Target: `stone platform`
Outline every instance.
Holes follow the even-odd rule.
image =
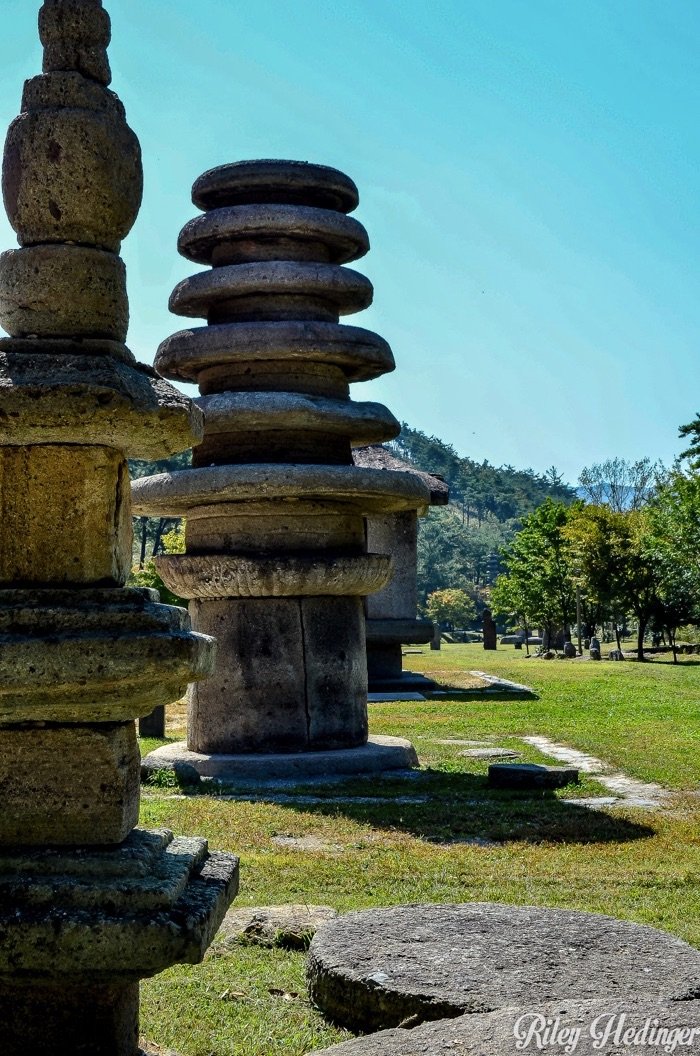
[[[554,1053],[571,1053],[570,1046],[577,1040],[574,1051],[578,1056],[616,1056],[627,1047],[631,1051],[646,1045],[654,1051],[665,1051],[659,1039],[661,1030],[668,1030],[670,1037],[692,1039],[680,1044],[681,1051],[696,1051],[700,1042],[700,1000],[669,1002],[647,997],[616,997],[597,1001],[567,1001],[530,1008],[512,1008],[423,1024],[413,1029],[395,1029],[356,1039],[319,1052],[315,1056],[435,1056],[513,1056],[524,1051],[538,1052],[545,1048]],[[632,1040],[626,1044],[623,1039],[625,1031],[632,1031]]]
[[[409,741],[401,738],[376,736],[370,738],[366,744],[356,748],[309,752],[262,754],[251,753],[229,754],[206,754],[188,750],[185,742],[172,743],[161,747],[148,754],[142,762],[142,779],[161,770],[191,767],[202,777],[213,779],[232,785],[267,784],[283,781],[328,780],[357,776],[377,775],[385,772],[404,771],[419,766],[415,750]]]
[[[311,998],[330,1019],[356,1032],[370,1032],[400,1025],[409,1019],[418,1022],[520,1006],[528,1008],[550,1001],[587,1001],[628,994],[683,995],[700,993],[700,951],[661,931],[600,915],[554,909],[479,903],[456,905],[415,905],[351,913],[320,929],[309,948],[308,977]],[[409,1047],[411,1054],[430,1050]]]

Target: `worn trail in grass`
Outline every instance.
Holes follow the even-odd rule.
[[[700,733],[700,668],[690,664],[596,664],[527,660],[504,650],[489,654],[475,646],[447,646],[441,653],[410,657],[412,667],[449,679],[476,668],[533,686],[538,699],[470,698],[462,693],[430,702],[371,705],[372,731],[411,737],[426,770],[409,780],[343,783],[342,797],[371,797],[381,802],[327,802],[339,789],[312,789],[319,803],[232,802],[205,796],[174,798],[153,789],[143,803],[142,823],[206,836],[214,847],[234,851],[242,857],[240,904],[257,905],[290,902],[325,903],[342,910],[403,902],[487,900],[594,910],[664,928],[700,946],[700,809],[694,796],[680,794],[663,811],[589,810],[562,800],[605,793],[596,782],[587,778],[579,789],[529,796],[492,792],[485,785],[487,762],[459,755],[464,746],[436,743],[441,740],[483,740],[519,751],[524,759],[544,758],[519,738],[537,733],[592,753],[632,775],[686,793],[698,787],[697,747]],[[325,1023],[305,1001],[303,955],[242,947],[228,955],[209,958],[202,967],[177,967],[143,986],[143,1024],[146,1035],[189,1056],[301,1056],[345,1036]],[[317,836],[323,849],[307,852],[278,846],[274,836]],[[425,802],[403,803],[396,796],[416,798]]]

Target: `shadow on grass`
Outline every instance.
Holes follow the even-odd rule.
[[[533,843],[556,842],[577,844],[616,843],[649,838],[656,834],[651,826],[564,801],[551,792],[524,793],[490,789],[484,776],[427,769],[409,781],[394,779],[356,781],[331,788],[304,788],[304,795],[318,797],[316,801],[285,799],[284,805],[290,809],[327,816],[342,815],[378,829],[403,832],[436,844],[525,841]],[[265,800],[265,792],[256,795]],[[369,803],[362,797],[372,797]]]
[[[497,690],[467,689],[440,683],[437,697],[432,693],[426,698],[434,704],[446,699],[458,701],[472,702],[476,700],[486,700],[496,702],[511,702],[540,700],[540,695],[534,691],[526,692],[508,692]]]

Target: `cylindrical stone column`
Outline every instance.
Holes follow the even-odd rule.
[[[155,365],[166,377],[198,383],[202,395],[197,402],[205,416],[205,440],[193,453],[193,469],[134,482],[136,511],[187,516],[186,555],[161,558],[157,564],[166,582],[190,602],[194,626],[218,637],[222,645],[214,678],[190,689],[188,747],[192,753],[305,753],[359,748],[367,743],[367,686],[363,599],[389,582],[392,567],[386,554],[366,551],[365,516],[426,506],[429,497],[420,479],[359,469],[352,464],[352,447],[397,436],[400,424],[381,404],[350,402],[349,383],[376,377],[395,367],[388,344],[372,332],[339,324],[339,318],[370,305],[373,289],[366,277],[344,266],[363,255],[370,245],[364,227],[348,215],[358,204],[357,188],[348,177],[334,169],[299,162],[257,161],[235,163],[208,172],[194,184],[193,200],[204,212],[184,227],[178,243],[182,255],[211,268],[179,283],[169,302],[176,315],[207,318],[208,326],[179,332],[162,344]],[[153,764],[164,762],[170,750],[158,749]],[[395,765],[408,765],[404,748]]]
[[[214,663],[212,639],[192,632],[185,610],[161,605],[157,592],[124,588],[131,562],[131,510],[127,457],[156,458],[184,449],[202,436],[201,412],[136,361],[124,343],[128,319],[125,271],[118,249],[137,216],[142,190],[141,150],[117,97],[108,89],[110,20],[100,0],[46,0],[39,14],[45,73],[26,82],[21,112],[8,131],[2,177],[5,206],[21,247],[0,255],[0,323],[10,336],[0,339],[0,781],[0,1051],[5,1056],[54,1056],[89,1052],[91,1056],[136,1056],[138,1049],[138,981],[178,961],[198,961],[235,892],[238,862],[229,855],[209,855],[205,841],[138,829],[140,759],[134,720],[177,696],[188,682],[205,676]]]

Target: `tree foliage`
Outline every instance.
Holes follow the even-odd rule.
[[[450,588],[432,592],[427,599],[426,612],[429,618],[439,625],[447,625],[451,628],[456,629],[462,628],[476,618],[476,607],[472,598],[463,590]]]
[[[631,462],[621,458],[613,458],[583,469],[579,479],[580,490],[587,501],[596,506],[608,506],[612,511],[621,513],[627,510],[640,510],[647,504],[656,484],[665,471],[662,463],[646,458]]]

